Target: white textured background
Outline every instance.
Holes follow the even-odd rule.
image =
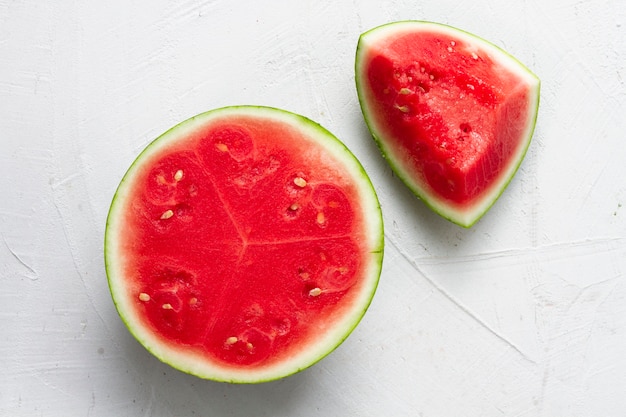
[[[491,0],[275,1],[38,1],[0,0],[0,416],[626,416],[626,8],[621,1],[530,0],[511,2]],[[116,314],[107,289],[102,253],[105,218],[113,192],[127,167],[146,144],[172,125],[203,111],[230,104],[260,104],[284,108],[315,119],[342,139],[356,154],[370,174],[383,206],[387,244],[381,284],[372,306],[359,327],[341,347],[315,367],[288,379],[256,386],[234,386],[195,379],[158,362],[131,337]],[[454,25],[489,39],[526,63],[542,80],[542,101],[535,137],[521,170],[496,205],[472,230],[464,230],[433,215],[392,176],[365,129],[354,88],[353,61],[358,34],[380,24],[401,19],[426,19]]]

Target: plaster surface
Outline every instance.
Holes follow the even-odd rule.
[[[626,9],[620,1],[530,0],[515,2],[477,1],[226,1],[222,0],[70,2],[0,1],[0,327],[0,416],[452,416],[622,416],[626,414],[626,197]],[[364,320],[343,345],[317,365],[285,380],[254,386],[219,384],[182,374],[155,359],[133,339],[118,317],[108,291],[103,261],[103,239],[106,215],[117,184],[138,153],[154,138],[183,119],[213,108],[237,104],[278,106],[316,120],[346,143],[369,172],[382,205],[386,230],[386,253],[378,292]],[[542,80],[541,108],[533,142],[516,177],[489,213],[468,231],[434,215],[393,176],[366,130],[354,86],[354,53],[359,34],[382,23],[408,19],[432,20],[465,29],[500,45],[530,67]]]

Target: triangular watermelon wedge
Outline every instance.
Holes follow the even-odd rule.
[[[538,112],[540,84],[538,77],[516,59],[491,43],[469,33],[443,24],[421,21],[404,21],[382,25],[360,35],[356,55],[356,86],[363,114],[370,131],[394,171],[416,195],[441,216],[464,227],[470,227],[492,206],[511,180],[524,157],[532,137]]]

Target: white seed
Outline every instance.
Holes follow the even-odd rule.
[[[167,310],[172,310],[173,308],[171,304],[170,303],[166,303],[162,305],[162,309]]]
[[[183,170],[179,170],[181,169],[177,170],[174,176],[175,181],[180,181],[183,177]]]
[[[450,47],[447,47],[448,52],[452,52],[453,51],[452,47],[448,46]]]
[[[472,53],[471,55],[474,60],[477,60],[478,59],[478,55],[476,53]]]
[[[456,44],[456,43],[453,39],[450,43],[451,46],[455,46]]]
[[[408,113],[410,109],[409,108],[409,107],[405,105],[401,106],[397,106],[396,104],[396,108],[402,112],[403,113]]]
[[[196,305],[198,300],[197,299],[196,297],[193,297],[189,299],[189,305]]]
[[[249,341],[246,345],[246,346],[248,350],[252,350],[254,347],[254,345],[250,342]]]
[[[300,177],[296,177],[293,181],[295,185],[301,188],[302,188],[306,187],[307,183],[307,182],[304,178]]]
[[[238,342],[238,338],[236,336],[232,336],[227,338],[225,343],[228,345],[232,345]]]
[[[429,77],[430,80],[434,80],[435,76],[434,78],[434,75],[430,74]]]
[[[319,287],[315,287],[317,288],[314,288],[309,291],[309,295],[313,297],[315,297],[319,296],[322,292],[322,291]]]
[[[299,209],[300,207],[297,203],[293,203],[289,208],[290,210],[295,211]]]
[[[174,214],[172,210],[167,210],[161,215],[160,219],[167,219],[171,218]]]
[[[319,224],[323,224],[325,221],[325,216],[323,212],[318,212],[316,218],[317,223]]]
[[[228,146],[225,144],[222,143],[218,143],[215,145],[218,150],[222,152],[227,152],[228,150]]]
[[[146,293],[143,293],[143,292],[139,294],[139,298],[140,300],[145,302],[150,301],[151,297]]]
[[[467,87],[472,90],[476,89],[475,88],[472,84],[467,84]]]
[[[411,89],[407,88],[401,88],[399,92],[399,94],[403,95],[407,95],[413,93],[413,91]]]

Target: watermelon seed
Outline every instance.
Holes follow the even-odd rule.
[[[140,300],[145,302],[150,301],[150,297],[151,298],[147,293],[143,293],[143,292],[139,294],[139,298]]]
[[[218,143],[215,145],[218,150],[222,152],[228,152],[228,146],[226,144],[220,143]]]
[[[315,297],[319,296],[322,292],[322,291],[319,287],[315,287],[309,291],[309,295],[313,297]]]
[[[447,48],[448,52],[452,52],[453,50],[454,49],[450,46],[448,47]]]
[[[467,84],[467,87],[472,90],[476,89],[475,88],[472,84]]]
[[[162,309],[167,310],[172,310],[173,308],[171,304],[170,303],[166,303],[162,305]]]
[[[174,214],[174,213],[171,209],[166,211],[161,215],[160,219],[164,219],[163,220],[171,218]]]
[[[306,187],[307,183],[307,182],[304,178],[300,177],[296,177],[293,181],[295,185],[301,188],[302,188]]]
[[[180,181],[183,177],[183,170],[179,170],[181,169],[177,170],[174,176],[175,181]]]
[[[288,207],[284,215],[284,217],[288,220],[292,220],[296,218],[297,218],[300,207],[297,203],[293,203],[292,205]]]
[[[430,80],[434,80],[434,78],[435,78],[433,74],[430,74],[429,77]]]
[[[409,107],[405,105],[401,106],[396,105],[395,107],[403,113],[408,113],[409,111]]]
[[[246,346],[248,350],[252,351],[254,347],[254,346],[251,342],[247,342]]]
[[[196,297],[193,297],[189,299],[189,305],[196,305],[198,300],[197,299]]]
[[[412,94],[414,92],[411,89],[407,88],[401,88],[399,92],[399,94],[404,95]]]
[[[238,338],[235,336],[231,336],[226,339],[226,345],[232,345],[238,342]]]
[[[317,223],[321,225],[325,223],[325,216],[323,212],[318,212],[317,215],[316,219]]]
[[[471,55],[474,60],[478,60],[478,56],[477,54],[473,52]]]

